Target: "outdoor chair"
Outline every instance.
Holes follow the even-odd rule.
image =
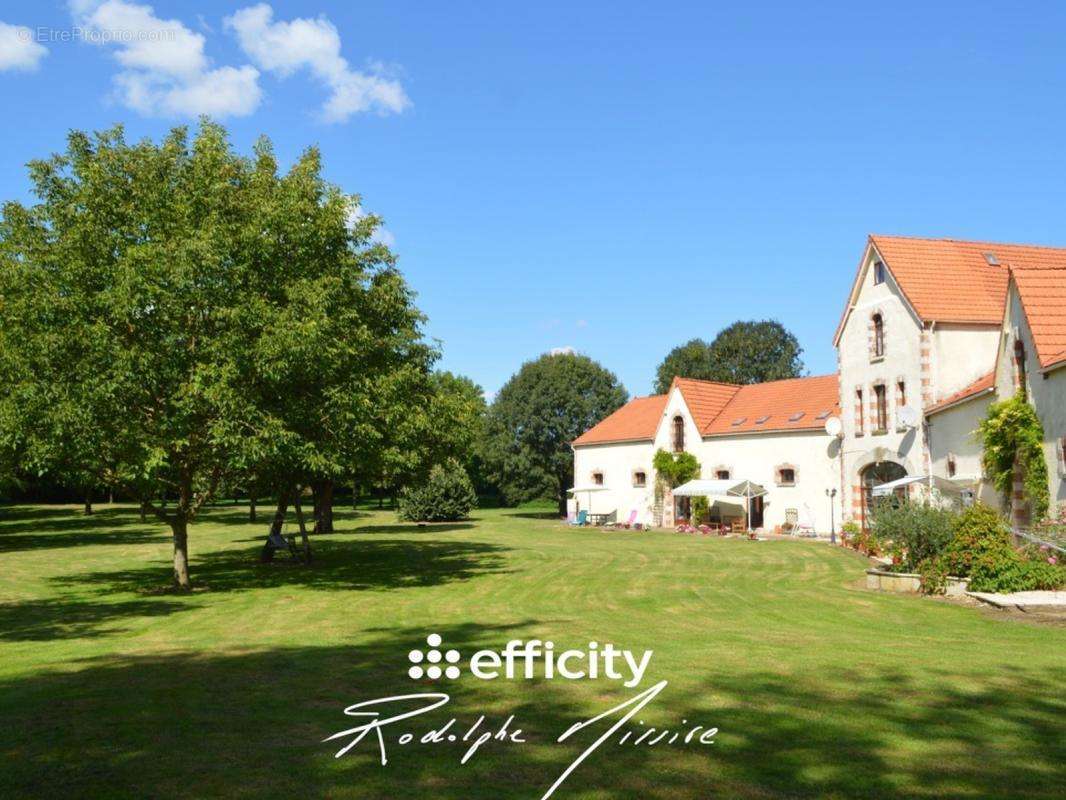
[[[571,526],[586,526],[588,514],[587,510],[580,510],[577,514],[574,520],[567,522]]]
[[[636,509],[632,509],[628,518],[625,522],[618,522],[613,525],[617,529],[631,529],[636,522],[638,512]]]

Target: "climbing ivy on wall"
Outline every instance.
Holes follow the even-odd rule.
[[[983,465],[994,486],[1009,501],[1013,488],[1015,460],[1019,463],[1024,474],[1024,486],[1033,522],[1046,517],[1049,505],[1048,473],[1043,448],[1044,430],[1035,410],[1020,392],[1010,399],[992,404],[985,419],[980,424],[978,433],[983,445]]]
[[[657,474],[656,485],[657,496],[661,498],[663,484],[672,488],[699,477],[701,469],[699,462],[693,454],[686,452],[672,454],[660,448],[653,457],[653,466]]]

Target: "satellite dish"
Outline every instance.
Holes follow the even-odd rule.
[[[912,406],[906,405],[899,408],[897,414],[898,420],[901,425],[908,428],[913,428],[917,427],[919,420],[919,416],[917,410]]]
[[[826,419],[824,426],[825,431],[830,437],[839,438],[842,432],[842,424],[840,419],[835,416],[831,416]]]

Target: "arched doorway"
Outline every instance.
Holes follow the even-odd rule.
[[[907,473],[906,469],[898,463],[890,461],[878,461],[867,465],[860,472],[860,478],[862,489],[862,527],[867,529],[870,513],[873,506],[873,498],[872,491],[874,487],[884,483],[906,477]]]

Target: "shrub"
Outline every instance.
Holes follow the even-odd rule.
[[[477,504],[477,497],[471,481],[462,466],[456,460],[450,460],[446,464],[434,466],[425,484],[419,487],[406,489],[401,493],[399,500],[399,514],[401,519],[413,521],[452,521],[464,519]]]
[[[971,575],[975,561],[986,560],[991,563],[1009,560],[1008,550],[1013,552],[1013,537],[1005,521],[995,509],[983,504],[975,504],[962,512],[955,521],[951,542],[946,549],[945,556],[950,574],[963,577]]]
[[[1066,571],[1059,565],[1049,563],[1045,560],[1026,560],[1018,551],[1010,550],[1010,555],[998,560],[990,558],[985,558],[975,562],[969,586],[969,590],[976,591],[1008,593],[1022,591],[1047,590],[1057,590],[1066,586]]]
[[[922,561],[940,556],[951,541],[956,512],[938,508],[926,503],[887,500],[878,504],[874,512],[873,529],[877,539],[884,546],[889,548],[903,570],[914,571]]]
[[[942,555],[925,559],[916,566],[921,579],[921,591],[926,594],[940,594],[944,592],[949,572],[946,560]]]
[[[709,502],[706,496],[696,496],[691,499],[691,523],[702,523],[707,521],[709,514]]]

